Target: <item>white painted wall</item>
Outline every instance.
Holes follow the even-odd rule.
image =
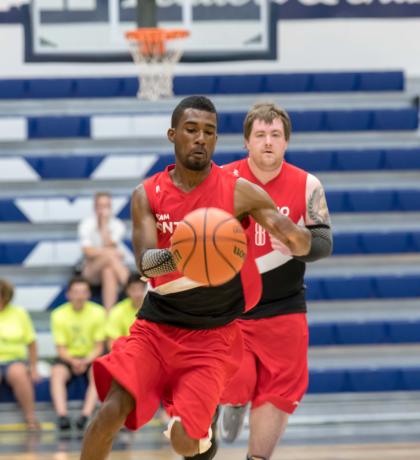
[[[420,18],[407,19],[351,19],[282,21],[278,26],[278,42],[279,62],[270,61],[197,64],[178,64],[177,74],[228,72],[294,71],[315,70],[313,71],[403,69],[409,77],[420,77]],[[23,63],[23,31],[21,25],[1,25],[0,30],[0,78],[44,76],[93,75],[136,75],[136,70],[133,64],[128,63],[102,64],[67,64],[55,63],[51,64]]]

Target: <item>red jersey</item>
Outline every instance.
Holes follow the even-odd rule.
[[[262,276],[263,286],[263,294],[257,307],[243,317],[251,319],[274,316],[280,314],[306,312],[306,304],[304,294],[304,280],[305,264],[289,256],[284,255],[278,251],[274,251],[271,245],[269,235],[258,223],[252,219],[248,231],[249,241],[253,248],[259,270]],[[284,161],[279,175],[266,184],[261,183],[254,175],[249,166],[248,159],[246,158],[223,166],[224,170],[232,172],[235,177],[242,177],[258,185],[268,193],[276,204],[280,212],[290,218],[294,223],[304,225],[306,213],[306,186],[308,173]]]
[[[261,282],[252,252],[248,254],[241,272],[230,281],[221,286],[205,287],[189,279],[178,272],[174,272],[151,279],[151,286],[137,317],[157,322],[193,329],[207,329],[227,324],[258,303],[261,293]],[[152,213],[155,217],[158,241],[158,248],[169,248],[172,235],[177,225],[189,212],[202,207],[217,207],[234,215],[234,192],[237,178],[213,163],[208,177],[191,191],[185,193],[172,182],[169,172],[175,165],[168,166],[164,171],[145,180],[144,187]]]

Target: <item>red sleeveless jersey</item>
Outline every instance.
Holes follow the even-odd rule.
[[[213,287],[203,287],[177,272],[171,273],[151,279],[151,290],[147,295],[138,317],[175,326],[198,329],[206,329],[225,325],[255,305],[259,300],[261,293],[261,282],[251,249],[239,275],[224,285]],[[168,166],[164,171],[145,180],[144,187],[152,213],[155,217],[159,248],[169,248],[172,235],[177,225],[189,212],[202,207],[214,207],[222,209],[234,215],[234,194],[237,178],[213,163],[208,177],[191,191],[185,193],[173,183],[169,173],[175,165]]]
[[[278,251],[274,251],[271,245],[269,235],[258,223],[251,219],[251,223],[248,229],[249,240],[254,252],[259,270],[262,276],[263,286],[263,292],[258,307],[249,312],[245,317],[250,318],[267,317],[282,314],[306,311],[306,305],[304,297],[304,278],[305,264],[296,260],[291,256],[285,256]],[[248,159],[246,158],[223,166],[224,170],[232,172],[235,177],[242,177],[258,185],[266,191],[277,205],[279,212],[287,216],[296,224],[304,225],[306,213],[306,186],[308,173],[284,161],[279,175],[266,184],[261,183],[254,175],[249,166]]]

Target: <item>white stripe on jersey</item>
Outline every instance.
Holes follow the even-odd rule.
[[[256,261],[258,269],[261,274],[267,272],[284,264],[293,258],[289,256],[283,254],[279,251],[273,251],[262,256],[257,258]]]
[[[194,281],[186,277],[181,277],[167,283],[162,284],[154,288],[150,286],[149,289],[152,292],[156,292],[157,294],[164,295],[176,293],[192,289],[203,286],[203,284]]]

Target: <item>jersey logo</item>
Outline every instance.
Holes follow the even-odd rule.
[[[263,246],[265,245],[267,240],[266,237],[266,231],[260,224],[256,223],[255,226],[255,245],[258,246]],[[280,213],[286,216],[289,216],[290,212],[290,208],[286,206],[279,207],[279,205],[277,208]]]
[[[239,171],[238,169],[234,169],[233,171],[233,175],[237,177],[238,177],[240,176]]]
[[[161,186],[157,185],[155,190],[156,194],[160,193],[160,187]]]

